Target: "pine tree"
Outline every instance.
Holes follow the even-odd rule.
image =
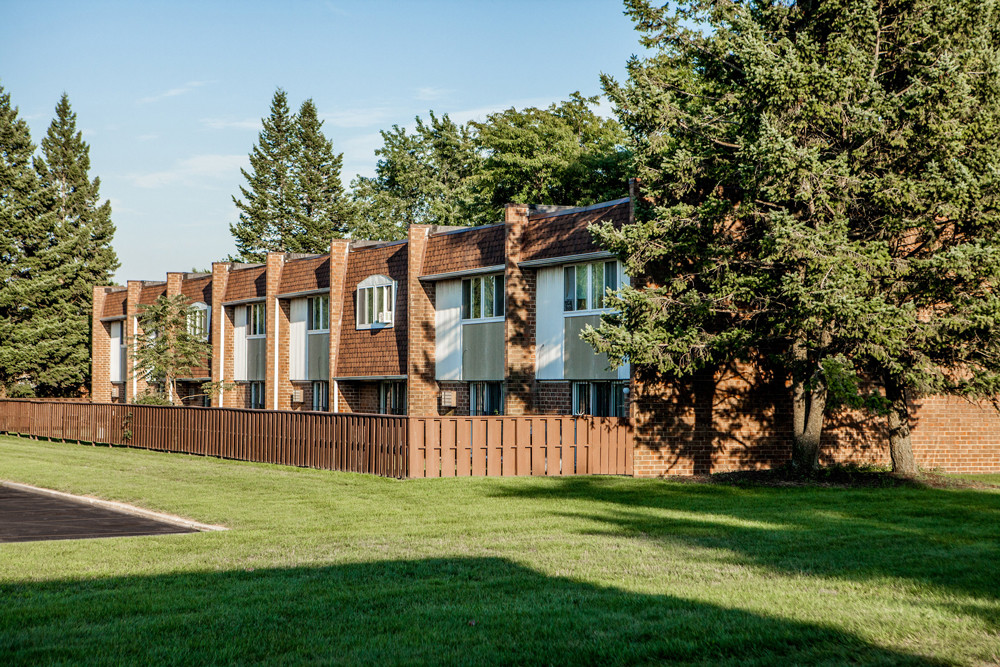
[[[332,142],[322,134],[322,122],[318,118],[316,108],[312,100],[308,98],[301,106],[296,118],[297,142],[298,153],[295,161],[294,174],[300,199],[296,226],[291,235],[284,239],[284,249],[291,252],[323,253],[328,251],[331,239],[344,237],[351,229],[352,212],[341,182],[342,153],[334,153]]]
[[[34,148],[27,123],[18,117],[18,109],[11,106],[10,95],[0,87],[0,387],[6,389],[19,382],[30,381],[34,352],[33,348],[40,332],[31,329],[28,324],[35,310],[35,300],[40,296],[37,289],[49,286],[38,282],[39,267],[46,264],[46,251],[51,243],[49,227],[54,216],[45,214],[42,187],[31,165]]]
[[[631,60],[625,86],[605,77],[605,88],[634,143],[641,193],[635,225],[600,230],[600,241],[624,258],[635,286],[612,301],[620,312],[586,336],[598,350],[672,377],[685,377],[770,351],[790,376],[796,462],[809,469],[816,466],[825,414],[833,402],[863,405],[887,413],[893,469],[908,474],[916,472],[909,436],[908,398],[933,393],[994,398],[1000,391],[1000,112],[1000,9],[997,2],[852,0],[771,3],[689,0],[672,12],[643,0],[625,2],[653,56]],[[881,385],[886,396],[863,389],[867,382]]]
[[[110,202],[100,202],[100,178],[90,179],[89,145],[83,140],[67,95],[63,94],[56,108],[56,115],[41,143],[42,157],[35,160],[35,169],[48,199],[45,207],[52,213],[53,265],[49,268],[51,285],[33,318],[50,333],[39,340],[35,348],[33,380],[41,394],[71,394],[90,379],[90,321],[92,285],[109,283],[119,264],[111,243],[115,230],[111,217]]]
[[[290,239],[300,212],[302,198],[296,178],[296,161],[299,153],[296,123],[290,112],[285,91],[279,88],[272,99],[270,115],[262,120],[263,128],[250,155],[251,172],[240,170],[248,185],[239,187],[243,199],[233,198],[234,203],[240,211],[239,221],[229,226],[235,239],[240,262],[262,262],[268,251],[284,251],[286,242]]]

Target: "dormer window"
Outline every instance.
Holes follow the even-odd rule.
[[[356,296],[356,329],[370,329],[394,326],[394,307],[396,291],[396,283],[389,277],[382,275],[375,275],[367,278],[358,285]]]
[[[191,304],[188,310],[187,320],[188,332],[192,335],[207,341],[209,336],[210,307],[201,301]]]

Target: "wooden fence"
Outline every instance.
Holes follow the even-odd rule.
[[[512,417],[413,417],[258,410],[54,402],[30,399],[1,399],[0,404],[0,432],[82,442],[117,445],[251,461],[374,474],[389,477],[633,474],[632,432],[627,420],[611,418],[534,416]]]
[[[597,474],[631,475],[633,471],[633,452],[631,428],[628,420],[615,418],[550,416],[520,416],[516,417],[410,417],[409,477],[496,476],[513,476],[518,475],[551,476]]]

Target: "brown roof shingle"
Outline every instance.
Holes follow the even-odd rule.
[[[609,206],[562,214],[557,213],[530,216],[523,239],[522,261],[545,259],[602,251],[602,249],[595,244],[588,229],[588,225],[608,221],[619,227],[628,222],[630,203],[626,200]]]
[[[432,275],[505,264],[505,225],[499,224],[489,226],[442,232],[431,235],[427,242],[421,275]]]

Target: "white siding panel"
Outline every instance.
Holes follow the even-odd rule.
[[[564,376],[563,362],[564,328],[563,302],[562,298],[563,286],[563,266],[540,268],[537,273],[536,334],[536,377],[540,380],[562,380]]]
[[[234,319],[234,346],[233,350],[234,366],[234,380],[247,380],[247,342],[246,338],[247,322],[247,306],[235,306]]]
[[[300,298],[290,300],[289,325],[289,360],[290,366],[289,371],[291,380],[308,380],[306,363],[307,357],[306,350],[307,340],[306,327],[308,307],[308,298]]]
[[[437,282],[435,291],[436,309],[436,380],[462,380],[462,363],[463,359],[461,314],[462,280],[457,280]]]
[[[110,382],[119,382],[123,381],[122,355],[121,351],[122,335],[122,322],[118,321],[110,323],[109,357],[110,361]]]

